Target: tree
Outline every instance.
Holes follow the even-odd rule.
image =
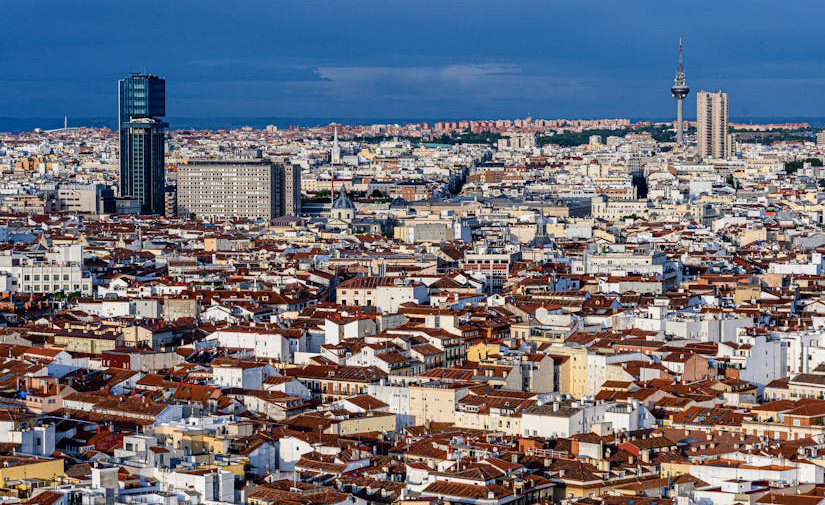
[[[789,174],[793,174],[804,166],[802,161],[789,161],[784,164],[785,173]]]
[[[632,185],[637,188],[637,194],[638,198],[643,199],[647,198],[648,192],[648,185],[646,179],[644,175],[638,174],[632,175]]]
[[[634,133],[650,133],[652,138],[658,142],[673,142],[675,138],[675,133],[671,127],[667,126],[644,126],[646,127],[618,129],[598,129],[586,130],[579,132],[566,132],[548,136],[541,136],[538,140],[538,145],[541,146],[548,144],[552,144],[567,147],[572,147],[587,144],[591,135],[598,135],[604,137],[614,136],[619,137],[624,137],[629,134]]]

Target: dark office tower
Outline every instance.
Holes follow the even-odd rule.
[[[165,116],[165,79],[151,75],[134,74],[119,81],[119,116],[121,121],[128,121],[133,118],[156,118]]]
[[[150,75],[134,74],[119,81],[119,124],[120,146],[120,196],[137,200],[140,204],[141,214],[164,214],[165,208],[164,198],[165,174],[164,132],[167,124],[158,118],[165,115],[165,79]]]

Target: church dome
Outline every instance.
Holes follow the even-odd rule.
[[[390,207],[391,209],[398,208],[404,208],[408,206],[407,202],[404,198],[400,197],[395,197],[390,203]]]
[[[346,194],[346,192],[342,192],[336,200],[332,204],[332,210],[355,210],[356,208],[354,203],[350,200]]]

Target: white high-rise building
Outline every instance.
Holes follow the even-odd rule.
[[[697,140],[698,154],[703,158],[725,159],[731,156],[732,148],[732,138],[728,132],[728,95],[724,92],[710,92],[700,91],[697,95]]]

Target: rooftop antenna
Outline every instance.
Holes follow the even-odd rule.
[[[683,51],[682,46],[682,39],[680,36],[679,41],[679,63],[678,67],[681,71],[682,67],[682,55]]]

